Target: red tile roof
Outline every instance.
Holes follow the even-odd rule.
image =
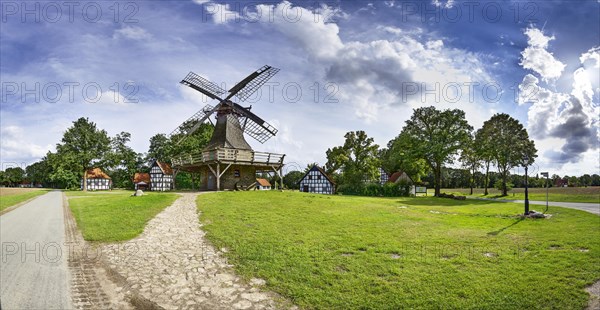
[[[110,179],[112,178],[105,173],[99,168],[95,168],[87,170],[87,178],[90,179]]]
[[[141,182],[150,183],[150,177],[149,173],[135,173],[133,180],[133,183],[137,183]]]
[[[398,181],[403,176],[412,182],[412,180],[405,172],[401,171],[398,171],[394,173],[389,177],[388,182],[394,183]]]
[[[258,178],[256,179],[260,186],[266,187],[270,187],[271,185],[269,181],[265,179],[261,178]]]

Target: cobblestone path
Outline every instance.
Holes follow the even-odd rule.
[[[118,293],[128,295],[137,295],[157,306],[167,309],[263,309],[288,308],[287,303],[275,294],[262,290],[265,281],[258,279],[252,279],[249,284],[235,275],[231,267],[221,255],[204,238],[205,234],[200,228],[195,200],[198,194],[186,193],[148,223],[143,233],[137,238],[125,243],[102,246],[102,255],[108,265],[124,281],[115,289]]]

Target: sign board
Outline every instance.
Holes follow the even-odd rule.
[[[541,172],[541,175],[544,177],[548,177],[549,175],[549,173],[547,172]]]
[[[416,187],[415,188],[415,194],[419,193],[423,193],[427,194],[427,189],[426,187],[422,187],[418,186]]]

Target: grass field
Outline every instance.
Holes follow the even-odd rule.
[[[549,201],[560,202],[577,202],[600,203],[600,187],[553,187],[548,189],[548,193]],[[479,197],[505,199],[524,199],[524,188],[515,188],[508,192],[508,196],[501,197],[501,191],[494,189],[489,189],[489,195],[483,195],[484,191],[481,187],[474,189],[474,196]],[[529,188],[529,199],[544,201],[546,200],[546,189],[542,188]],[[464,195],[469,195],[471,189],[465,188],[467,189],[442,189],[442,192]],[[433,189],[428,189],[428,195],[433,195],[434,191]]]
[[[0,188],[0,211],[19,203],[23,202],[27,200],[44,194],[49,191],[45,189],[29,188]]]
[[[269,288],[288,298],[301,307],[309,309],[395,309],[410,308],[473,309],[583,309],[589,297],[584,288],[600,279],[600,240],[592,237],[600,234],[600,217],[577,210],[550,207],[551,218],[540,220],[518,218],[522,205],[473,200],[461,201],[433,198],[377,198],[319,195],[294,192],[224,192],[198,197],[200,219],[209,239],[219,248],[226,247],[229,260],[245,278],[257,277],[265,279]]]
[[[171,193],[150,192],[140,197],[131,197],[132,191],[105,191],[91,192],[71,191],[66,193],[69,198],[69,205],[79,228],[82,232],[84,239],[90,241],[120,241],[132,239],[140,234],[149,220],[175,201],[178,195]]]

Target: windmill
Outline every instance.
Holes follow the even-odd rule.
[[[214,83],[193,72],[189,73],[180,83],[198,91],[210,98],[219,101],[215,106],[207,105],[189,118],[172,132],[169,136],[177,143],[181,143],[184,139],[198,130],[212,115],[216,115],[216,123],[212,137],[206,147],[190,154],[179,154],[172,161],[175,168],[180,170],[201,173],[201,189],[212,190],[250,188],[255,181],[256,170],[271,170],[280,176],[284,155],[271,153],[255,152],[244,138],[244,133],[261,143],[265,142],[277,134],[277,129],[252,112],[250,107],[243,107],[231,100],[234,96],[241,101],[245,101],[280,70],[266,65],[244,78],[227,92]],[[226,97],[222,96],[227,93]]]

